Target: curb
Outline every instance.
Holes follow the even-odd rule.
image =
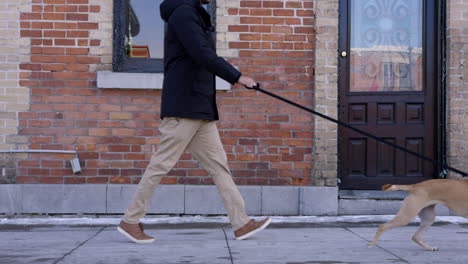
[[[390,220],[395,216],[391,215],[360,215],[358,216],[293,216],[289,217],[279,216],[272,216],[271,227],[282,228],[321,227],[365,226],[381,224]],[[30,217],[28,218],[22,217],[0,218],[0,228],[17,227],[41,227],[64,226],[73,227],[114,226],[118,225],[120,221],[120,217],[97,217]],[[159,216],[149,216],[142,220],[146,227],[158,227],[171,228],[171,227],[204,228],[229,227],[229,221],[228,217],[222,216],[209,217],[203,216],[187,216],[181,217]],[[468,225],[468,219],[456,216],[441,216],[436,218],[435,224],[455,224]],[[419,219],[415,219],[411,224],[419,224]],[[258,220],[265,217],[252,217]]]

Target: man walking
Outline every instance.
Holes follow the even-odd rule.
[[[139,184],[129,207],[118,227],[118,231],[136,243],[153,243],[154,238],[145,234],[140,219],[144,217],[150,200],[156,187],[159,183],[162,177],[170,171],[186,149],[191,153],[212,176],[224,203],[231,225],[238,240],[244,239],[267,227],[271,220],[267,218],[259,222],[249,218],[246,214],[244,201],[233,180],[227,162],[227,157],[222,145],[215,122],[219,119],[216,102],[215,75],[220,77],[232,84],[238,83],[251,88],[257,84],[250,78],[244,76],[230,64],[216,54],[214,41],[211,35],[212,29],[210,16],[200,4],[208,4],[211,0],[166,0],[160,5],[161,17],[167,24],[165,39],[164,62],[164,78],[161,108],[161,116],[163,120],[160,126],[161,138],[157,152],[153,156]]]

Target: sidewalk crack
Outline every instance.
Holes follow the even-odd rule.
[[[234,264],[233,259],[232,253],[230,247],[226,232],[225,233],[225,229],[222,229],[224,234],[226,243],[228,250],[230,258],[231,264]]]
[[[64,255],[59,259],[54,262],[53,264],[56,264],[71,254],[86,243],[95,237],[103,231],[106,227],[104,226],[97,232],[92,236],[80,244],[69,252]]]
[[[397,258],[406,263],[410,263],[408,261],[404,259],[390,251],[378,245],[374,245],[377,247],[383,250]],[[348,228],[344,228],[344,229],[353,234],[357,236],[367,242],[371,242],[370,241],[359,235]]]

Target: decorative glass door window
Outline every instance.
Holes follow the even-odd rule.
[[[351,19],[350,24],[350,92],[388,92],[423,91],[422,75],[423,65],[423,41],[421,32],[423,31],[423,0],[350,0]]]

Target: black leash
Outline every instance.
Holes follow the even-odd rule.
[[[410,150],[371,134],[362,130],[356,128],[348,124],[330,117],[294,102],[289,100],[270,92],[260,88],[260,84],[257,83],[257,85],[253,87],[244,86],[248,89],[256,90],[263,93],[299,108],[318,116],[342,126],[352,130],[356,132],[371,138],[377,141],[391,146],[397,149],[413,155],[423,160],[428,161],[445,169],[452,171],[461,175],[465,177],[468,177],[467,173],[447,165],[437,160],[432,159]]]

